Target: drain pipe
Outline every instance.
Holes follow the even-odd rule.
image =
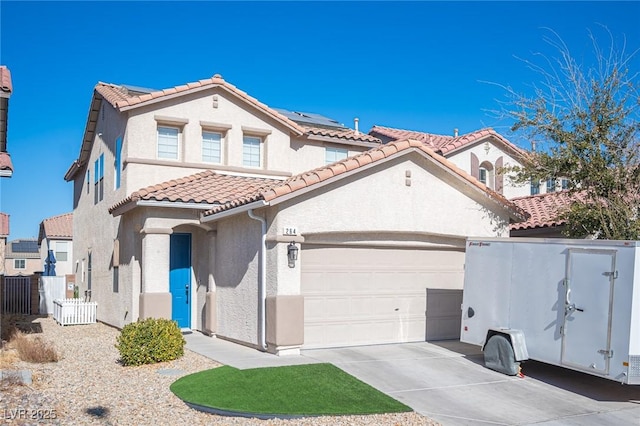
[[[259,266],[259,325],[259,345],[263,351],[267,351],[266,336],[266,233],[267,229],[266,219],[255,215],[252,208],[247,211],[250,218],[259,221],[261,224],[261,240]]]

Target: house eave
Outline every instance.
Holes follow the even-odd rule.
[[[333,137],[316,135],[308,135],[306,139],[313,141],[326,142],[345,145],[362,146],[362,147],[373,148],[378,147],[382,144],[378,143],[359,141]]]
[[[215,221],[238,214],[243,213],[249,210],[264,207],[271,204],[263,200],[260,200],[246,204],[230,209],[226,210],[206,216],[203,216],[200,221],[202,223],[206,223]]]
[[[119,216],[138,207],[147,207],[170,208],[196,210],[209,210],[220,205],[219,203],[198,203],[162,201],[148,200],[141,200],[137,201],[132,201],[116,208],[111,213],[113,217]]]

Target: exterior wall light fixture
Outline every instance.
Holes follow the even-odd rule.
[[[296,245],[295,242],[291,241],[287,247],[288,266],[291,268],[295,268],[295,262],[298,258],[298,253],[299,249]]]

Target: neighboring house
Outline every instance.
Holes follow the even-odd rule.
[[[0,275],[5,274],[5,255],[7,239],[9,235],[9,215],[4,213],[0,213]]]
[[[18,239],[9,241],[5,249],[5,275],[9,276],[16,275],[31,275],[35,272],[42,270],[40,263],[40,258],[38,245],[38,241],[34,239]]]
[[[74,273],[73,252],[73,213],[68,213],[44,219],[40,224],[38,242],[40,249],[40,260],[43,273],[44,276],[64,276]]]
[[[99,83],[94,91],[80,154],[64,178],[74,182],[74,256],[76,279],[82,293],[99,303],[99,320],[119,327],[143,317],[169,317],[183,326],[282,354],[305,348],[425,340],[426,327],[457,328],[441,319],[425,320],[427,289],[461,289],[466,236],[508,236],[509,222],[523,220],[526,214],[502,195],[486,187],[420,141],[400,141],[381,145],[378,138],[344,127],[321,116],[273,110],[217,76],[205,80],[160,91]],[[459,322],[459,301],[453,311]]]
[[[13,167],[7,146],[8,119],[9,107],[9,99],[13,90],[10,71],[6,66],[0,65],[0,177],[11,177],[13,173]]]
[[[531,195],[531,185],[515,185],[510,182],[509,178],[500,172],[503,167],[512,166],[520,166],[527,153],[516,146],[490,127],[459,136],[456,128],[453,136],[442,135],[377,126],[373,126],[368,134],[381,139],[383,143],[410,138],[421,141],[454,164],[492,189],[508,198]]]

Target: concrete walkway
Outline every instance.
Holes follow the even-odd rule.
[[[214,337],[210,337],[196,331],[184,334],[187,349],[214,360],[222,364],[231,366],[240,369],[246,369],[266,367],[274,367],[292,365],[310,364],[323,362],[309,357],[298,355],[278,356],[264,352],[225,340]]]

